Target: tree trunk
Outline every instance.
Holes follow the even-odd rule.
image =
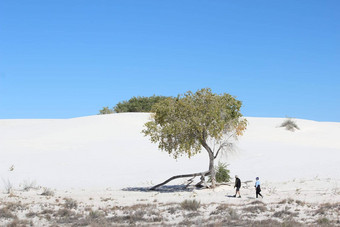
[[[159,187],[165,184],[166,184],[171,181],[178,178],[194,177],[199,176],[206,176],[210,174],[210,171],[206,171],[206,172],[195,173],[191,174],[180,175],[174,176],[165,181],[164,182],[154,186],[149,189],[150,190],[154,190]]]
[[[203,147],[205,148],[208,153],[209,157],[209,170],[211,177],[211,187],[214,188],[216,187],[216,175],[214,165],[214,154],[213,152],[206,142],[207,141],[203,141],[201,142]]]
[[[154,186],[149,189],[150,190],[154,190],[159,187],[166,184],[171,181],[178,178],[193,177],[204,175],[205,176],[210,175],[211,177],[211,188],[215,188],[216,186],[216,175],[214,165],[214,159],[215,159],[213,151],[211,149],[206,142],[205,140],[201,141],[202,146],[205,148],[208,153],[209,157],[209,171],[191,174],[180,175],[174,176],[170,178],[162,183]]]
[[[209,171],[211,175],[211,187],[214,188],[216,187],[216,175],[214,165],[214,158],[213,154],[210,154],[209,152]]]

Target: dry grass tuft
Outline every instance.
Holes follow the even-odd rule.
[[[68,209],[74,209],[72,208],[76,209],[78,206],[78,205],[77,201],[71,198],[65,198],[65,202],[63,206]]]
[[[11,210],[6,207],[2,208],[0,210],[0,218],[10,219],[15,217],[14,213],[13,215],[11,211]]]
[[[253,213],[261,213],[267,211],[267,208],[263,205],[256,205],[254,206],[249,206],[244,208],[243,211]]]
[[[200,206],[200,202],[199,202],[195,200],[185,200],[181,203],[181,207],[186,210],[195,211],[197,211],[198,210]]]
[[[48,188],[44,188],[42,193],[41,194],[41,195],[46,196],[54,196],[55,192],[54,194],[54,191]]]

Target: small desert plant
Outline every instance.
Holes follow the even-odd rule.
[[[273,215],[273,217],[279,218],[290,217],[297,216],[298,214],[299,213],[294,213],[288,210],[290,209],[287,205],[283,210],[275,212]]]
[[[5,191],[6,194],[10,194],[12,192],[13,188],[13,186],[9,179],[5,180],[6,179],[2,179]]]
[[[295,202],[297,205],[304,206],[306,203],[305,202],[300,200],[296,200]]]
[[[96,211],[91,210],[89,213],[88,217],[93,220],[93,219],[97,219],[102,217],[104,216],[103,212],[102,212],[98,210],[94,210]]]
[[[29,218],[33,218],[39,215],[37,214],[39,213],[36,213],[31,211],[25,215],[27,216],[25,217]]]
[[[267,208],[263,205],[256,205],[254,206],[249,206],[243,209],[244,211],[252,213],[259,213],[267,211]]]
[[[20,201],[18,202],[12,202],[6,203],[6,204],[5,208],[9,209],[11,211],[21,210],[25,209],[25,207]]]
[[[216,174],[216,182],[220,183],[223,182],[229,182],[231,178],[230,175],[230,171],[227,167],[229,166],[227,164],[219,162],[218,166],[215,168]]]
[[[177,209],[175,207],[171,207],[167,209],[167,212],[171,214],[172,214],[176,213]]]
[[[252,201],[252,202],[248,204],[253,205],[265,205],[264,202],[263,202],[259,200],[254,200],[256,201]]]
[[[33,226],[33,222],[31,220],[30,222],[27,220],[20,220],[16,217],[12,222],[7,225],[7,227],[12,227],[27,226]]]
[[[54,196],[54,191],[50,190],[52,189],[47,188],[43,188],[43,193],[42,191],[41,195],[46,196]]]
[[[10,210],[10,208],[9,210],[6,206],[5,208],[0,209],[0,218],[13,218],[16,216],[12,214]]]
[[[58,209],[57,215],[61,217],[69,217],[75,214],[74,212],[68,209],[64,208],[59,210]]]
[[[195,200],[185,200],[181,203],[181,207],[186,210],[197,211],[200,206],[200,202],[199,202]]]
[[[296,129],[299,130],[301,129],[299,128],[294,120],[291,119],[293,118],[289,118],[285,120],[280,126],[280,127],[284,127],[286,130],[294,132]]]
[[[228,211],[228,215],[229,215],[231,220],[239,220],[240,218],[239,214],[237,213],[235,209],[231,208],[228,208],[227,213]]]
[[[36,188],[36,183],[35,181],[25,180],[22,184],[22,189],[25,191],[29,191],[31,189],[36,189],[37,187]]]
[[[74,208],[75,210],[78,206],[77,201],[71,198],[65,198],[65,200],[64,207],[70,209]]]
[[[295,201],[294,200],[290,198],[286,199],[284,199],[279,202],[279,204],[287,204],[285,203],[291,204]]]
[[[324,217],[320,218],[317,220],[317,222],[320,226],[321,225],[326,225],[330,224],[330,220],[328,218]]]

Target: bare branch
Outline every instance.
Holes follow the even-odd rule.
[[[166,184],[171,181],[175,179],[179,178],[194,177],[203,175],[206,176],[210,174],[210,171],[205,171],[207,172],[202,172],[190,174],[180,175],[174,176],[165,181],[160,184],[154,186],[149,189],[150,190],[154,190],[159,187]]]

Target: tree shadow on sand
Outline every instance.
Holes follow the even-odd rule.
[[[126,191],[145,192],[155,192],[164,193],[183,192],[191,192],[194,190],[199,190],[202,188],[192,187],[187,187],[184,185],[163,185],[165,186],[161,186],[155,190],[150,190],[151,187],[130,187],[124,188],[121,190]]]

